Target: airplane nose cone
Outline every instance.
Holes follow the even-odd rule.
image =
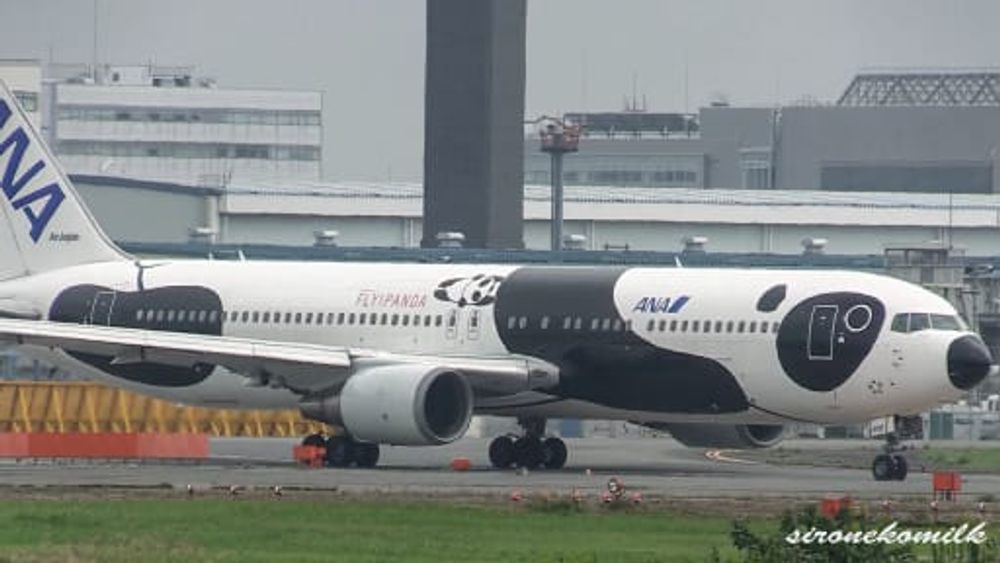
[[[947,357],[948,375],[951,382],[955,387],[961,390],[969,390],[979,384],[990,372],[992,365],[992,357],[987,347],[978,337],[967,335],[956,339],[949,346]]]

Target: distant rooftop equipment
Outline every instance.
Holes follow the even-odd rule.
[[[893,106],[1000,107],[1000,71],[954,71],[932,72],[915,71],[911,72],[865,72],[857,74],[838,101],[838,106],[876,107]]]
[[[563,236],[563,248],[567,250],[586,250],[588,240],[586,236],[578,234],[571,234]]]
[[[441,232],[436,235],[437,245],[440,248],[463,248],[465,241],[465,235],[460,232]]]
[[[337,247],[337,240],[339,236],[339,231],[335,230],[319,230],[314,232],[314,240],[315,238],[314,246],[319,247]]]
[[[685,133],[690,134],[698,131],[697,115],[680,113],[613,112],[602,113],[566,113],[563,119],[565,123],[581,127],[585,135],[598,134],[610,137],[621,136],[631,136],[638,137],[651,134],[667,137],[673,134]]]
[[[825,253],[825,249],[828,243],[828,239],[824,238],[817,238],[809,237],[802,240],[803,252],[804,255],[821,255]]]
[[[193,243],[207,244],[211,244],[215,242],[217,232],[214,228],[202,226],[189,229],[188,233],[189,235],[189,241]]]
[[[705,253],[707,244],[709,239],[704,236],[689,236],[682,239],[684,253]]]

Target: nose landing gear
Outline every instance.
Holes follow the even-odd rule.
[[[567,459],[568,453],[565,443],[559,437],[552,437],[544,438],[546,419],[519,419],[518,423],[525,431],[524,436],[508,435],[499,436],[492,441],[489,447],[489,457],[493,467],[500,468],[520,467],[531,469],[542,467],[549,469],[558,469],[563,467]]]
[[[893,421],[896,431],[887,431],[885,436],[886,442],[883,448],[884,452],[876,456],[872,464],[872,473],[875,481],[904,481],[908,473],[908,463],[904,456],[895,452],[902,450],[901,440],[921,437],[923,430],[921,416],[896,416]]]

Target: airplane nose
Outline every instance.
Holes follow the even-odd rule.
[[[957,338],[949,346],[947,357],[948,375],[951,382],[955,387],[963,391],[971,389],[980,383],[990,372],[992,365],[992,358],[990,352],[981,339],[975,336],[968,335]]]

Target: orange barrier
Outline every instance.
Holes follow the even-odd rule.
[[[94,459],[206,459],[209,455],[209,442],[207,434],[110,433],[0,433],[0,457],[9,458],[71,458]]]
[[[960,473],[949,471],[938,471],[933,473],[933,494],[935,499],[942,498],[945,500],[957,500],[957,494],[961,491],[962,479]]]
[[[208,434],[213,436],[294,437],[331,432],[325,425],[303,418],[299,412],[292,410],[220,410],[185,406],[90,382],[58,382],[0,381],[0,432],[29,433],[153,433]]]
[[[832,520],[836,518],[839,513],[844,510],[850,510],[852,507],[852,499],[849,497],[827,497],[822,499],[820,505],[820,513],[827,518]]]

